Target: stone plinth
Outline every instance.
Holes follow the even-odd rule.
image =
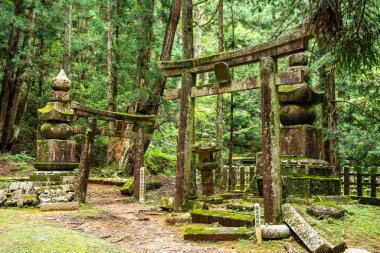
[[[39,162],[34,163],[35,167],[40,170],[70,170],[74,169],[78,166],[76,154],[76,142],[68,140],[49,139],[45,140],[37,140],[37,161]]]
[[[340,195],[340,179],[337,178],[321,177],[310,176],[300,177],[282,176],[283,188],[283,199],[289,196],[302,197],[311,197],[315,195]],[[257,181],[260,196],[263,196],[263,182],[262,178],[258,178]]]
[[[319,159],[323,159],[323,142],[322,129],[308,125],[295,125],[291,126],[283,126],[281,129],[281,151],[282,155],[302,156],[310,158]]]

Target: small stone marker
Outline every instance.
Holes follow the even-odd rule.
[[[142,167],[140,169],[140,179],[139,196],[139,201],[140,203],[144,203],[145,201],[145,169],[146,168]]]
[[[255,226],[256,234],[257,244],[261,244],[262,242],[261,226],[260,213],[260,205],[257,203],[256,202],[254,206],[255,220]]]
[[[77,202],[60,202],[58,203],[42,203],[40,209],[42,211],[64,211],[77,210],[79,207],[79,203]]]

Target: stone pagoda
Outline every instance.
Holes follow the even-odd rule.
[[[321,127],[314,125],[316,118],[316,105],[320,104],[324,97],[324,93],[316,91],[307,83],[308,79],[309,70],[307,66],[308,62],[308,56],[304,53],[299,53],[289,57],[289,66],[288,71],[302,70],[306,82],[302,83],[282,85],[279,86],[279,100],[281,108],[280,112],[281,132],[281,171],[283,187],[283,197],[292,196],[305,197],[309,197],[313,195],[340,195],[340,179],[332,177],[332,171],[328,162],[324,160],[323,143],[323,133]],[[257,181],[260,195],[262,195],[262,179],[259,177],[263,175],[261,160],[261,156],[259,153],[257,161],[257,171],[259,178]]]
[[[38,110],[38,117],[42,122],[40,129],[40,135],[42,139],[37,140],[37,152],[36,161],[34,164],[37,170],[29,178],[34,181],[47,181],[51,183],[69,183],[73,178],[73,170],[78,167],[78,160],[76,148],[76,142],[68,139],[74,132],[72,124],[77,118],[71,108],[70,101],[70,95],[69,91],[71,87],[71,83],[63,70],[61,70],[57,77],[53,78],[51,85],[52,89],[51,96],[51,102],[48,102],[44,108]]]

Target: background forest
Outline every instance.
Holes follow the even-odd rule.
[[[178,101],[164,101],[157,90],[158,84],[165,83],[156,63],[161,59],[166,29],[172,8],[179,1],[128,0],[66,0],[1,0],[0,5],[0,77],[2,81],[1,96],[1,131],[0,152],[25,153],[33,157],[38,133],[37,109],[43,107],[50,99],[50,82],[64,67],[72,84],[71,99],[98,109],[152,114],[156,111],[150,107],[159,106],[153,140],[146,152],[146,164],[151,170],[172,175],[175,168],[179,107]],[[322,33],[310,43],[311,82],[316,88],[327,91],[328,99],[321,108],[318,117],[326,132],[325,142],[330,144],[329,157],[339,157],[332,163],[339,167],[346,164],[365,167],[380,166],[380,76],[379,61],[380,11],[378,1],[364,0],[331,1],[315,0],[273,0],[269,1],[247,0],[194,0],[194,46],[195,58],[219,52],[218,29],[221,21],[218,17],[218,6],[222,6],[223,46],[225,51],[247,47],[288,34],[303,20],[311,20]],[[261,148],[260,92],[256,90],[233,94],[233,123],[230,116],[231,102],[230,95],[223,95],[223,158],[227,162],[230,143],[230,126],[234,129],[232,142],[234,156],[254,156]],[[216,139],[216,113],[217,97],[205,97],[196,100],[196,141],[203,131],[208,132],[212,139]],[[121,143],[113,145],[107,137],[97,137],[93,157],[93,167],[107,168],[107,172],[130,172],[128,164],[115,162],[111,150]],[[171,60],[182,59],[182,36],[181,19],[179,19],[171,54]],[[258,64],[235,68],[234,79],[259,75]],[[212,73],[197,77],[198,84],[216,82]],[[172,78],[166,82],[166,88],[179,88],[181,78]],[[288,63],[285,59],[279,62],[279,69],[285,69]]]

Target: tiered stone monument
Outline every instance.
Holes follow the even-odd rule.
[[[202,186],[202,194],[206,196],[212,195],[214,194],[213,175],[213,170],[217,168],[218,165],[215,159],[214,153],[218,152],[220,150],[216,147],[216,143],[210,142],[208,133],[202,133],[202,137],[200,142],[194,145],[194,151],[199,157],[199,162],[195,167],[201,172]]]
[[[43,139],[37,140],[37,152],[36,161],[34,164],[37,170],[29,178],[34,181],[47,181],[61,183],[63,179],[71,180],[73,175],[73,170],[78,167],[78,159],[76,149],[76,142],[68,139],[74,134],[73,126],[69,123],[73,123],[77,118],[71,108],[69,91],[71,87],[71,83],[63,70],[61,70],[57,77],[52,80],[51,87],[52,87],[51,100],[44,108],[38,110],[38,117],[43,123],[40,128],[40,134]]]
[[[340,195],[340,180],[332,177],[332,172],[328,162],[323,160],[323,134],[321,128],[313,125],[316,118],[316,113],[315,106],[321,103],[325,93],[316,91],[307,83],[298,83],[279,86],[279,100],[281,107],[280,113],[281,129],[281,171],[283,186],[283,196],[295,196],[306,197],[319,194],[324,195]],[[288,71],[293,71],[302,70],[307,82],[309,71],[307,66],[308,60],[307,54],[302,53],[289,56],[289,66]],[[263,175],[260,154],[257,160],[257,169],[258,175]],[[260,194],[262,191],[262,180],[259,178],[258,183]]]

